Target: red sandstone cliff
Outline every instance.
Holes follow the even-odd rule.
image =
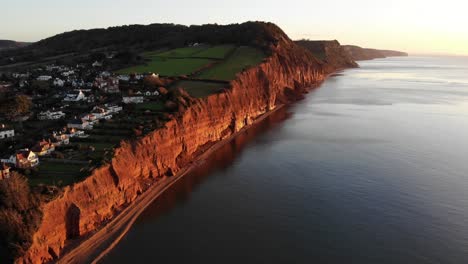
[[[96,229],[115,216],[118,211],[132,202],[146,189],[142,181],[151,179],[157,183],[158,178],[175,174],[188,164],[190,160],[208,145],[228,137],[251,123],[259,116],[273,109],[280,104],[291,102],[299,98],[306,88],[314,86],[321,82],[329,71],[306,50],[296,45],[284,35],[280,34],[271,47],[272,55],[261,64],[238,74],[237,78],[231,83],[232,88],[223,93],[212,95],[207,98],[196,100],[174,119],[168,122],[164,128],[157,130],[138,140],[131,142],[123,142],[116,151],[111,163],[96,170],[85,180],[65,189],[62,195],[44,206],[42,223],[33,238],[33,244],[23,257],[18,260],[19,263],[42,263],[54,260],[59,257],[68,240],[88,234]]]

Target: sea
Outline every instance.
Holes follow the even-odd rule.
[[[153,203],[120,242],[100,263],[308,263],[468,263],[468,57],[425,57],[411,56],[362,61],[359,68],[338,72],[308,94],[305,99],[289,107],[281,109],[243,133],[227,144]]]

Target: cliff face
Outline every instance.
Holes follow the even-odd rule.
[[[327,72],[332,72],[338,69],[347,68],[358,67],[358,64],[353,60],[348,52],[344,48],[337,40],[325,41],[299,40],[301,41],[295,41],[296,44],[303,47],[309,51],[324,63]]]
[[[344,47],[345,51],[349,54],[352,59],[357,61],[360,60],[370,60],[378,58],[383,58],[397,56],[408,56],[408,53],[398,51],[386,50],[381,50],[365,48],[362,48],[358,46],[348,45],[346,45],[342,47]]]
[[[44,206],[43,210],[44,216],[39,229],[33,237],[33,244],[23,257],[17,261],[20,263],[42,263],[56,259],[61,253],[68,240],[89,234],[114,216],[121,209],[136,199],[146,188],[143,182],[151,180],[157,184],[158,179],[176,174],[206,147],[217,141],[225,139],[242,128],[250,124],[259,116],[273,109],[280,104],[291,102],[299,98],[306,89],[321,83],[329,70],[308,52],[296,45],[286,37],[280,35],[271,47],[272,55],[261,64],[238,74],[237,79],[231,82],[232,88],[223,93],[212,95],[207,98],[196,100],[174,119],[168,122],[164,128],[157,130],[138,140],[131,142],[123,142],[116,151],[111,163],[96,170],[85,180],[65,189],[62,195]]]

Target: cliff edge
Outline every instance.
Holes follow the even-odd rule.
[[[378,58],[395,57],[404,57],[408,56],[408,53],[403,52],[399,51],[387,50],[383,50],[364,48],[358,46],[350,45],[344,45],[343,47],[345,51],[349,54],[352,59],[357,61],[364,60],[370,60]]]

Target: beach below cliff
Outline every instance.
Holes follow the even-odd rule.
[[[285,106],[279,104],[276,108],[260,116],[250,125],[243,128],[229,137],[216,143],[211,146],[188,165],[175,175],[170,177],[165,177],[157,181],[148,183],[148,189],[140,195],[137,199],[116,215],[114,219],[92,234],[88,236],[70,243],[65,249],[62,256],[58,259],[57,263],[97,263],[119,243],[145,209],[174,184],[193,170],[200,164],[217,150],[247,130],[253,125],[258,123]]]

